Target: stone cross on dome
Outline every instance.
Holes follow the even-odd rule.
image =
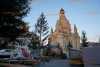
[[[60,14],[64,14],[65,12],[63,8],[60,9]]]

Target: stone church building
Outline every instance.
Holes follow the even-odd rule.
[[[59,19],[58,19],[55,27],[55,31],[52,31],[48,39],[48,43],[52,46],[58,46],[59,43],[59,45],[65,54],[67,46],[69,43],[69,41],[72,46],[72,48],[79,49],[80,47],[80,37],[78,33],[76,25],[74,25],[74,32],[72,32],[71,27],[71,25],[68,19],[66,18],[64,9],[62,7],[59,14]]]

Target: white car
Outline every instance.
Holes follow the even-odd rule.
[[[0,59],[23,59],[23,57],[20,53],[20,52],[15,51],[17,50],[9,49],[4,49],[0,50]]]
[[[3,59],[10,59],[11,55],[12,51],[11,53],[12,50],[8,49],[4,49],[0,50],[0,58]]]

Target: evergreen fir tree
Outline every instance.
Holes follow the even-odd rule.
[[[22,31],[26,26],[25,27],[26,23],[21,19],[26,15],[27,15],[28,12],[30,8],[29,7],[29,1],[31,0],[1,0],[0,3],[0,37],[11,38],[9,39],[14,40],[18,35],[19,37],[19,34],[26,32],[24,31],[25,32]]]
[[[10,41],[14,41],[16,38],[18,36],[26,32],[27,27],[27,23],[26,23],[22,20],[24,16],[25,17],[29,11],[30,7],[29,8],[29,4],[31,0],[0,0],[0,38],[9,39],[6,41],[5,39],[4,43],[1,43],[0,41],[0,47],[3,47],[4,49],[4,45],[7,46],[9,40]]]

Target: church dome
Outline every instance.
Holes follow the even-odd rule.
[[[59,18],[56,25],[56,30],[57,32],[66,33],[70,33],[71,31],[71,26],[67,18],[66,18],[64,13],[65,13],[63,8],[62,7],[59,14]]]

